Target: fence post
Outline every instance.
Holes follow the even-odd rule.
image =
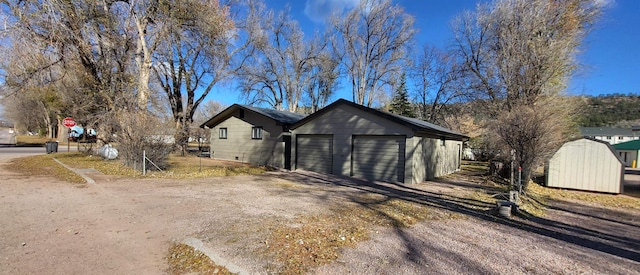
[[[522,190],[522,167],[518,167],[518,184],[519,192],[517,193],[521,194]]]
[[[146,174],[146,150],[143,150],[143,164],[142,162],[143,176],[147,175]]]

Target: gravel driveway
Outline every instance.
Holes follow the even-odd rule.
[[[483,203],[459,195],[478,187],[464,182],[437,183],[433,182],[412,186],[365,182],[347,178],[300,172],[272,172],[262,175],[212,178],[192,180],[125,179],[93,174],[96,184],[76,185],[47,178],[18,175],[0,166],[0,274],[162,274],[167,267],[165,258],[170,244],[191,237],[200,239],[219,256],[250,274],[264,274],[271,263],[259,250],[264,247],[271,226],[284,223],[296,226],[296,217],[325,212],[359,195],[371,192],[418,202],[430,207],[453,213],[460,218],[423,222],[409,228],[372,228],[372,238],[351,249],[346,249],[335,263],[313,270],[317,274],[443,274],[478,273],[489,274],[640,274],[640,211],[601,208],[577,202],[555,202],[544,219],[501,219],[472,207]]]

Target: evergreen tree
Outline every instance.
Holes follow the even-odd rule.
[[[411,117],[415,117],[414,109],[410,101],[409,102],[409,97],[406,85],[406,75],[403,73],[400,80],[400,84],[397,89],[392,99],[390,110],[393,113],[404,116]]]

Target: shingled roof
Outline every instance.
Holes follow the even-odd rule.
[[[246,105],[234,104],[200,125],[200,129],[205,127],[212,128],[233,114],[237,110],[241,109],[245,110],[270,118],[274,120],[278,123],[285,126],[291,126],[296,122],[306,117],[306,115],[284,111],[280,111],[271,109],[262,108]]]
[[[335,108],[340,105],[344,104],[384,118],[405,126],[411,128],[414,132],[460,140],[468,140],[469,137],[458,132],[424,121],[378,110],[354,103],[343,99],[340,99],[335,102],[295,123],[291,128],[294,129],[299,127],[311,120]]]

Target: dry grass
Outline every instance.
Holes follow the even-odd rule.
[[[86,183],[83,178],[54,161],[53,158],[57,159],[70,167],[86,169],[92,168],[106,175],[129,177],[142,177],[142,173],[129,167],[124,166],[120,160],[106,160],[100,157],[77,152],[71,153],[59,153],[26,157],[20,158],[15,160],[9,165],[9,169],[19,171],[25,174],[32,175],[53,176],[58,179],[65,181],[76,183]],[[172,156],[169,160],[170,167],[165,171],[148,172],[147,177],[179,179],[199,178],[217,176],[228,176],[252,174],[261,174],[268,170],[266,167],[258,167],[233,163],[223,163],[209,159],[202,159],[195,157],[180,157]],[[200,167],[200,161],[202,161],[202,167]]]
[[[208,257],[202,252],[190,246],[183,244],[174,244],[169,249],[169,255],[167,259],[169,266],[167,273],[172,274],[219,274],[224,275],[233,274],[225,267],[217,265]]]
[[[20,136],[16,136],[16,138],[17,144],[22,145],[44,145],[45,143],[46,142],[52,140],[46,137],[35,135],[31,136],[25,135],[18,135]]]
[[[460,174],[467,175],[479,176],[484,175],[488,175],[489,173],[489,163],[487,162],[475,161],[469,161],[463,160],[461,164],[461,169]]]
[[[72,167],[85,169],[92,168],[97,170],[106,175],[110,175],[130,177],[140,176],[141,172],[137,171],[125,166],[119,160],[106,160],[98,156],[87,155],[82,153],[74,152],[76,153],[61,153],[55,154],[55,157],[62,162]]]
[[[83,178],[54,161],[52,157],[57,157],[62,154],[49,154],[47,155],[41,155],[25,157],[13,160],[13,161],[7,165],[9,170],[18,171],[24,174],[42,176],[52,176],[57,179],[73,183],[87,183]]]
[[[635,209],[640,209],[640,198],[630,197],[632,196],[609,194],[588,192],[584,191],[568,190],[544,187],[534,183],[530,183],[527,192],[538,196],[544,199],[567,200],[567,199],[590,203],[608,207],[617,207]]]
[[[357,203],[334,209],[330,214],[323,214],[299,217],[296,225],[279,225],[272,233],[267,244],[267,253],[273,255],[279,266],[272,272],[284,274],[300,274],[310,271],[315,267],[335,261],[339,257],[341,249],[354,246],[358,243],[370,239],[370,232],[379,226],[400,228],[408,227],[425,220],[459,218],[460,215],[438,210],[416,203],[375,194],[368,194],[356,199]]]
[[[224,176],[247,175],[252,175],[261,174],[268,170],[268,168],[263,166],[254,166],[242,164],[234,162],[228,162],[192,156],[170,156],[167,162],[169,167],[166,171],[154,171],[147,174],[149,177],[170,178],[177,179],[198,178]]]

